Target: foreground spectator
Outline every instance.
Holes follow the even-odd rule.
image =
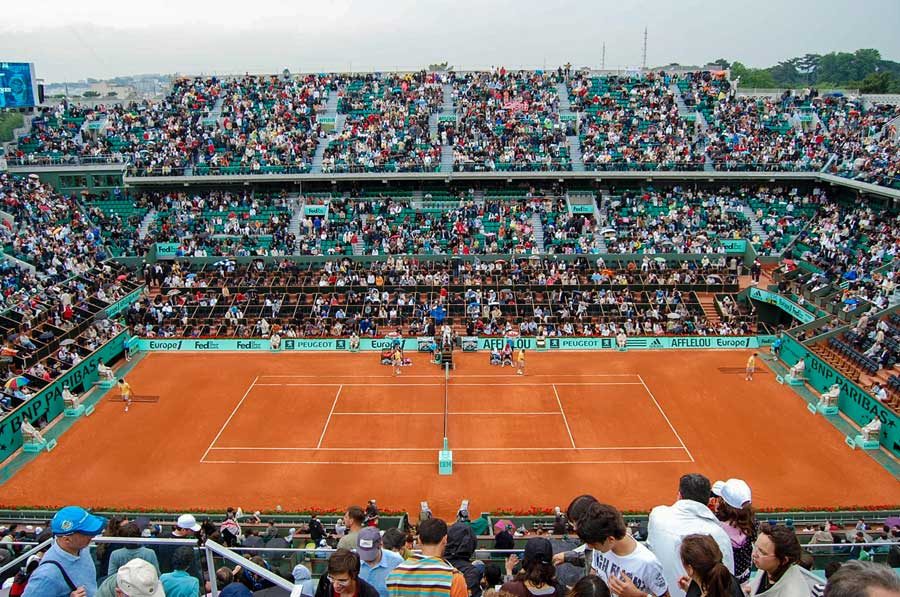
[[[614,506],[595,502],[579,520],[576,532],[580,538],[593,550],[592,573],[602,578],[613,592],[621,597],[663,596],[668,594],[667,584],[662,565],[658,557],[628,534],[623,515]]]
[[[420,523],[418,529],[421,554],[414,554],[397,567],[389,576],[386,582],[390,597],[396,597],[423,592],[433,595],[447,595],[451,597],[468,597],[468,591],[464,577],[442,558],[446,547],[448,530],[446,522],[438,518],[430,518]]]
[[[345,514],[343,518],[343,523],[347,528],[347,532],[340,540],[338,544],[338,548],[355,550],[358,546],[358,535],[363,526],[365,518],[365,514],[361,507],[357,506],[350,506]]]
[[[82,508],[75,506],[69,506],[58,511],[51,521],[51,527],[54,537],[53,543],[30,578],[23,597],[94,597],[97,592],[97,576],[95,564],[88,547],[93,537],[100,533],[106,525],[106,519],[91,514]]]
[[[900,594],[900,577],[889,567],[871,562],[850,561],[845,563],[835,572],[831,576],[826,585],[824,593],[825,597],[895,597]]]
[[[479,597],[481,593],[482,566],[473,563],[473,558],[477,545],[477,536],[471,525],[465,522],[457,522],[448,528],[448,539],[444,557],[452,565],[465,577],[470,593],[470,597]]]
[[[159,578],[158,571],[152,564],[141,558],[135,558],[118,568],[116,574],[109,576],[100,586],[97,593],[97,597],[120,597],[124,595],[128,597],[166,597],[167,594]]]
[[[609,597],[610,593],[609,589],[602,579],[596,576],[586,576],[577,582],[568,593],[566,597]]]
[[[750,488],[745,482],[739,479],[730,479],[725,482],[717,482],[713,487],[713,494],[720,498],[715,514],[721,522],[722,527],[730,538],[734,563],[734,573],[739,582],[743,583],[749,580],[752,551],[752,545],[756,538],[756,522],[752,504],[752,496]]]
[[[314,597],[317,585],[317,581],[313,579],[309,568],[302,564],[297,564],[292,571],[292,576],[294,584],[290,597]]]
[[[189,568],[191,567],[194,561],[194,557],[193,548],[186,546],[180,546],[175,551],[172,557],[172,562],[173,572],[162,575],[160,579],[165,589],[165,594],[170,597],[193,597],[199,594],[199,580],[188,573]]]
[[[521,569],[512,581],[507,582],[501,587],[501,591],[506,591],[518,597],[545,596],[562,597],[565,589],[556,581],[556,569],[552,562],[553,552],[552,545],[548,539],[541,537],[535,537],[527,541],[524,552],[524,557]]]
[[[175,528],[167,538],[176,539],[195,539],[201,528],[192,514],[183,514],[177,519]],[[159,547],[158,552],[158,558],[162,570],[172,571],[174,568],[174,555],[178,548],[170,545],[164,545]],[[195,571],[191,570],[192,574]]]
[[[391,571],[404,561],[398,553],[383,549],[382,535],[376,527],[366,527],[359,532],[357,552],[361,560],[360,578],[375,587],[381,597],[388,597],[386,580]]]
[[[122,566],[131,561],[138,558],[146,561],[152,565],[156,571],[158,576],[160,571],[157,556],[153,550],[138,544],[131,543],[113,551],[110,555],[107,574],[111,576],[115,574]],[[141,536],[141,531],[138,525],[134,522],[129,522],[120,526],[117,536],[131,538],[136,538]]]
[[[687,597],[744,597],[741,585],[735,577],[727,568],[722,561],[722,553],[715,541],[709,535],[689,535],[681,542],[680,555],[686,575],[679,580],[679,587],[686,592]]]
[[[767,597],[804,597],[809,595],[820,579],[799,565],[802,554],[801,546],[794,532],[789,527],[763,524],[753,550],[753,563],[759,572],[750,582],[750,596],[763,595]]]
[[[358,555],[349,550],[339,548],[331,556],[328,561],[327,574],[322,576],[319,582],[315,597],[332,597],[336,596],[349,597],[379,597],[378,591],[370,584],[359,577],[360,567],[360,559]]]
[[[666,582],[672,597],[684,597],[685,593],[678,585],[678,580],[685,575],[679,555],[680,544],[684,537],[693,534],[706,534],[712,536],[718,545],[723,556],[723,561],[729,571],[734,572],[734,563],[730,539],[707,505],[711,495],[711,484],[705,476],[698,474],[688,474],[681,477],[679,484],[679,499],[671,506],[657,506],[650,513],[648,524],[648,536],[647,545],[659,559],[662,564]]]
[[[554,564],[558,566],[564,564],[569,564],[583,569],[585,575],[589,575],[591,570],[591,551],[589,546],[584,545],[574,550],[558,553],[554,555]],[[579,522],[585,515],[592,504],[597,503],[597,499],[593,495],[583,494],[573,499],[566,511],[566,518],[572,526],[573,530],[577,532]]]

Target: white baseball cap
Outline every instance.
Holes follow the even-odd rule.
[[[190,514],[185,514],[178,517],[176,524],[178,528],[183,529],[195,531],[195,532],[200,531],[201,527],[197,522],[194,516]]]
[[[163,586],[159,580],[155,567],[145,560],[135,558],[125,564],[118,569],[116,576],[116,587],[130,597],[165,597],[165,592]]]
[[[733,478],[724,482],[718,481],[713,485],[713,493],[720,496],[729,506],[740,509],[752,501],[752,493],[748,484],[744,480]]]
[[[726,482],[719,480],[712,484],[711,492],[716,496],[721,497],[722,488],[723,488]]]

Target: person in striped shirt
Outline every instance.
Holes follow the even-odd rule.
[[[468,597],[468,590],[464,576],[444,559],[443,555],[447,541],[448,529],[446,522],[438,518],[431,518],[420,522],[418,529],[421,554],[415,554],[395,568],[388,577],[386,582],[389,597],[437,596]]]

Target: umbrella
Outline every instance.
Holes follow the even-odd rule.
[[[173,289],[167,292],[167,296],[175,296],[180,294],[180,290],[176,289]]]
[[[127,279],[128,277],[128,275],[127,274],[123,274],[116,277],[117,281],[123,281]]]
[[[39,179],[39,176],[35,174],[29,174],[28,177],[30,179],[35,180]]]
[[[65,339],[60,342],[60,346],[67,346],[75,344],[75,340],[73,339]]]
[[[676,312],[672,312],[667,314],[668,319],[679,319],[681,318],[681,314]]]
[[[511,521],[507,519],[501,519],[494,524],[495,534],[505,530],[509,527],[515,528],[515,524]]]
[[[23,376],[17,376],[10,379],[5,383],[4,387],[9,390],[16,390],[22,388],[30,383],[29,379]]]

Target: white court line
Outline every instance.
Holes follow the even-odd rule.
[[[221,435],[235,414],[249,394],[259,378],[259,376],[257,376],[247,389],[242,397],[218,432],[201,458],[201,464],[207,455]]]
[[[576,447],[573,436],[564,411],[561,402],[557,389],[555,384],[552,385],[555,397],[558,404],[560,413],[564,421],[573,449],[576,449]]]
[[[256,386],[280,387],[284,386],[305,387],[333,387],[338,386],[345,387],[365,387],[369,386],[380,387],[393,387],[416,386],[442,386],[442,383],[396,383],[392,384],[384,383],[261,383]]]
[[[446,413],[450,415],[493,415],[497,416],[516,415],[547,415],[558,416],[559,412],[553,411],[508,412],[488,411],[454,411]],[[333,415],[367,416],[372,415],[380,416],[399,415],[405,416],[412,415],[428,415],[430,416],[443,415],[444,411],[438,412],[351,412],[334,412]]]
[[[684,443],[682,439],[663,410],[653,394],[644,382],[641,376],[638,376],[642,384],[663,417],[676,437],[687,454],[690,458],[691,462],[695,462],[695,460],[691,453]]]
[[[329,424],[335,409],[337,403],[343,388],[342,384],[338,389],[335,397],[330,411],[327,419],[324,426],[320,437],[317,445],[317,449],[320,448]]]
[[[534,374],[528,373],[528,377],[551,377],[555,378],[560,377],[639,377],[638,373],[582,374]],[[270,375],[259,375],[263,378],[322,378],[323,374],[312,374]],[[492,378],[498,377],[502,374],[454,374],[452,378],[481,378],[485,377]],[[391,378],[396,377],[393,375],[340,375],[341,378]],[[437,378],[442,379],[443,374],[432,375],[412,374],[405,377]]]
[[[272,451],[337,451],[360,452],[403,452],[426,451],[430,452],[441,447],[427,448],[395,447],[396,448],[350,447],[343,448],[337,447],[306,448],[302,447],[245,447],[213,447],[212,450],[249,450]],[[541,451],[573,451],[570,447],[527,447],[511,448],[507,447],[495,448],[467,448],[453,448],[453,451]],[[625,450],[683,450],[684,446],[626,446],[622,447],[616,446],[608,447],[576,448],[574,451],[604,451]]]
[[[267,386],[272,387],[332,387],[336,386],[357,387],[409,387],[432,386],[443,386],[443,383],[399,383],[257,383],[257,387]],[[451,387],[469,386],[480,387],[515,386],[536,386],[545,387],[553,384],[549,382],[525,383],[511,383],[498,380],[498,383],[451,383]],[[560,382],[555,384],[561,386],[599,386],[642,385],[641,382]],[[510,376],[510,379],[521,379]]]
[[[376,461],[366,460],[362,462],[358,460],[348,461],[294,461],[232,460],[209,460],[201,463],[205,464],[262,464],[266,465],[281,464],[298,465],[296,464],[329,466],[334,465],[346,465],[357,466],[361,464],[374,465],[418,465],[434,467],[436,463],[427,461]],[[576,465],[593,464],[597,465],[610,464],[650,464],[673,463],[688,463],[693,461],[687,460],[622,460],[600,461],[539,461],[530,460],[526,461],[454,461],[454,465],[496,465],[500,466],[519,465]]]

